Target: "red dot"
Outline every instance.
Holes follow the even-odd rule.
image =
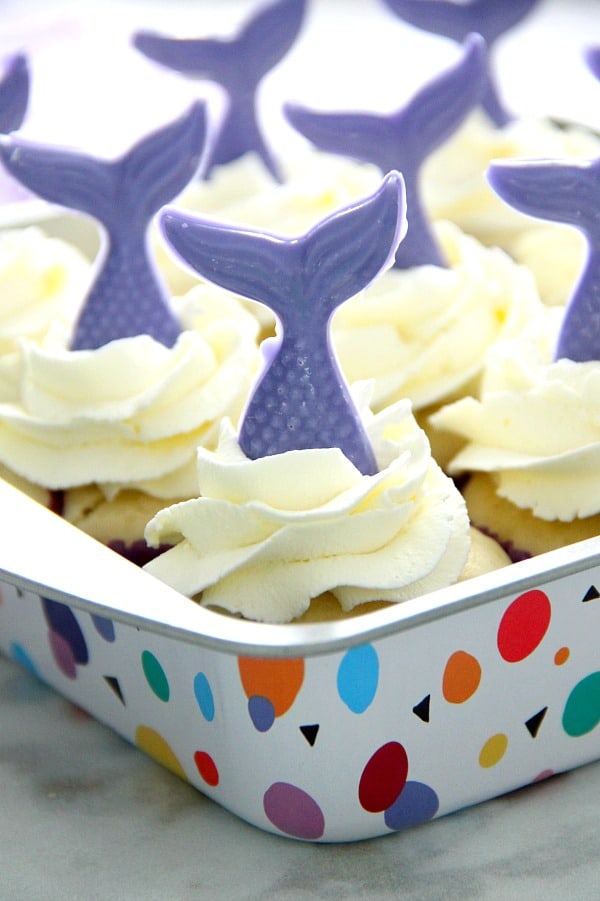
[[[405,784],[408,772],[408,760],[406,752],[403,746],[396,742],[389,742],[378,749],[368,761],[361,776],[359,787],[359,800],[362,807],[369,812],[375,813],[384,811],[396,801]]]
[[[212,758],[208,753],[201,751],[196,751],[194,755],[194,760],[197,768],[200,775],[207,784],[214,787],[218,785],[219,781],[219,774],[216,766]]]
[[[534,589],[524,593],[515,599],[506,610],[501,620],[498,631],[497,642],[498,649],[503,659],[509,662],[519,662],[526,658],[538,647],[547,631],[551,617],[551,604],[546,594],[540,590]]]

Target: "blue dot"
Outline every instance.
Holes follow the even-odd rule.
[[[435,791],[429,786],[423,783],[415,781],[407,781],[397,800],[385,811],[384,818],[387,827],[396,831],[421,824],[433,818],[439,809],[439,800]]]
[[[112,620],[99,615],[93,614],[92,619],[94,626],[101,637],[108,642],[115,642],[115,629]]]
[[[194,693],[201,712],[205,719],[210,722],[214,719],[215,713],[214,697],[208,680],[203,672],[198,672],[194,679]]]
[[[248,702],[248,710],[253,724],[259,732],[265,732],[270,729],[275,719],[275,711],[272,703],[266,697],[256,695],[251,697]]]
[[[337,677],[337,687],[340,698],[353,713],[362,714],[371,704],[377,691],[379,676],[379,660],[375,649],[370,645],[363,645],[350,649],[344,656],[339,667]]]
[[[36,667],[28,653],[20,644],[13,642],[10,646],[10,656],[15,662],[23,667],[36,676],[39,677]]]

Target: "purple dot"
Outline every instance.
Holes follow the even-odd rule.
[[[71,679],[75,679],[77,675],[76,660],[70,643],[63,638],[59,633],[50,630],[48,634],[50,645],[54,659],[58,667],[64,675]]]
[[[400,830],[423,823],[433,818],[439,809],[439,800],[435,791],[426,784],[415,781],[407,781],[397,800],[385,811],[384,818],[387,827],[394,830]]]
[[[263,804],[266,815],[271,823],[278,829],[288,835],[296,838],[308,840],[317,840],[323,836],[325,825],[324,816],[319,806],[313,798],[304,791],[289,783],[277,782],[270,786],[264,795]]]
[[[255,695],[249,698],[248,705],[248,709],[250,717],[256,729],[261,732],[265,732],[270,729],[275,719],[275,712],[274,707],[270,700],[262,696]]]

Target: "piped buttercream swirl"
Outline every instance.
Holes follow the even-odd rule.
[[[179,301],[179,312],[186,327],[172,349],[145,335],[117,340],[93,351],[72,351],[59,343],[41,346],[30,340],[20,341],[17,354],[18,398],[0,404],[0,462],[29,480],[51,489],[68,488],[93,482],[101,483],[108,496],[125,487],[139,488],[156,496],[169,498],[196,495],[195,452],[199,444],[215,445],[220,419],[228,415],[235,420],[240,413],[258,365],[257,326],[255,319],[232,297],[207,286],[200,286]]]
[[[376,475],[363,476],[337,448],[296,451],[250,460],[241,452],[230,424],[224,424],[216,451],[198,450],[198,480],[200,497],[164,508],[147,525],[146,538],[152,547],[167,541],[175,546],[147,566],[152,573],[191,597],[201,592],[201,603],[262,621],[287,622],[302,614],[316,597],[329,590],[345,611],[370,600],[401,601],[457,581],[469,551],[469,525],[464,502],[453,484],[432,459],[426,437],[413,418],[406,400],[368,419],[367,428],[380,469]]]
[[[500,496],[546,520],[570,521],[600,512],[600,485],[597,475],[600,470],[600,363],[579,363],[566,359],[552,360],[563,312],[562,308],[548,308],[544,315],[536,318],[518,339],[499,343],[490,352],[479,399],[465,398],[443,408],[431,418],[432,424],[460,435],[467,443],[448,465],[451,473],[478,471],[492,473]]]
[[[430,265],[415,267],[408,270],[390,269],[360,295],[347,302],[335,315],[333,321],[333,339],[342,369],[350,382],[374,378],[373,409],[379,409],[404,397],[409,398],[416,410],[447,399],[480,375],[489,347],[496,341],[518,334],[530,318],[542,308],[531,273],[524,267],[516,265],[501,249],[485,247],[450,222],[437,222],[434,230],[449,264],[447,268]]]

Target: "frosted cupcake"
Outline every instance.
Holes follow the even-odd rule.
[[[464,492],[473,522],[491,532],[517,556],[536,554],[600,533],[600,497],[597,474],[600,463],[600,337],[598,305],[599,238],[597,224],[598,162],[571,164],[552,161],[493,165],[489,179],[500,195],[529,213],[579,225],[590,245],[587,264],[565,311],[557,308],[534,320],[519,340],[500,343],[490,352],[479,399],[466,398],[441,410],[432,418],[433,424],[452,431],[468,443],[450,463],[450,472],[471,474]]]
[[[498,249],[488,249],[447,221],[429,222],[421,197],[421,170],[429,152],[445,140],[480,97],[484,83],[486,52],[482,39],[475,34],[467,39],[461,61],[420,90],[406,107],[388,117],[364,113],[321,113],[288,106],[289,120],[320,148],[374,162],[383,173],[396,166],[402,172],[407,184],[408,233],[397,251],[394,266],[361,296],[351,299],[335,316],[332,335],[344,374],[352,381],[374,378],[373,409],[379,410],[401,398],[410,399],[422,425],[427,429],[428,415],[441,403],[475,391],[488,347],[500,338],[517,333],[540,303],[531,274]],[[454,443],[429,432],[435,457],[443,465],[456,449]]]
[[[145,534],[151,546],[175,545],[146,567],[150,572],[205,604],[251,619],[287,623],[317,606],[316,617],[329,616],[335,599],[337,614],[370,608],[363,605],[397,602],[458,580],[469,556],[469,524],[461,494],[431,457],[426,437],[415,421],[406,400],[374,416],[361,396],[350,394],[331,350],[328,325],[334,309],[376,277],[390,262],[405,229],[401,176],[391,172],[374,195],[323,220],[304,236],[290,239],[173,213],[164,213],[163,228],[174,249],[206,278],[272,307],[282,328],[277,339],[267,344],[264,366],[237,432],[225,420],[216,451],[198,450],[199,497],[164,509],[149,523]]]
[[[196,495],[195,458],[197,445],[215,445],[222,416],[238,417],[257,365],[256,322],[238,303],[214,290],[200,289],[172,304],[154,270],[146,247],[148,224],[157,209],[178,193],[197,170],[204,144],[205,118],[203,106],[196,105],[180,119],[142,140],[118,161],[105,161],[12,139],[1,147],[6,167],[46,199],[79,208],[101,220],[108,237],[90,289],[69,332],[51,342],[19,341],[16,353],[18,396],[0,404],[0,463],[19,476],[51,492],[51,503],[79,526],[105,541],[129,544],[142,538],[146,521],[168,501]]]
[[[490,50],[486,89],[479,109],[474,110],[452,137],[427,160],[423,170],[423,199],[425,207],[433,219],[448,219],[489,246],[500,246],[519,262],[529,267],[534,274],[541,298],[548,304],[564,304],[569,297],[584,259],[585,246],[580,234],[566,225],[541,223],[502,203],[486,182],[485,174],[491,160],[518,158],[590,158],[600,155],[600,139],[585,128],[574,125],[560,126],[550,121],[532,117],[515,117],[506,109],[495,82],[493,70],[493,52],[496,41],[534,8],[538,0],[499,4],[493,0],[464,4],[437,2],[426,6],[419,0],[384,0],[392,11],[414,26],[460,41],[471,31],[482,33]]]

